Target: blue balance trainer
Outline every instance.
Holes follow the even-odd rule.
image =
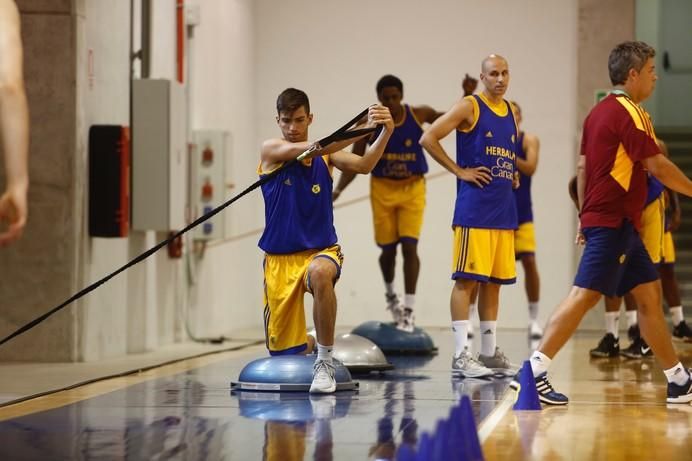
[[[374,343],[386,354],[415,354],[428,355],[437,353],[437,349],[434,344],[431,337],[420,328],[416,327],[413,332],[407,332],[397,329],[394,323],[388,323],[377,321],[368,321],[353,329],[352,333],[368,339]]]
[[[285,356],[274,356],[257,359],[247,364],[241,372],[237,382],[231,382],[231,391],[300,392],[308,392],[313,378],[313,365],[317,355],[287,355]],[[333,360],[336,368],[335,378],[337,391],[357,389],[358,384],[354,382],[348,369],[338,360]]]

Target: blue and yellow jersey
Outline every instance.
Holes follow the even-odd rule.
[[[257,245],[268,254],[287,254],[312,249],[322,249],[332,246],[338,241],[333,223],[333,207],[331,195],[332,187],[332,176],[328,156],[305,160],[282,171],[274,178],[261,186],[265,207],[265,229]],[[261,170],[261,163],[257,170],[260,177],[271,172]]]
[[[514,116],[508,102],[504,101],[496,107],[482,95],[467,96],[474,106],[475,120],[470,128],[457,131],[457,163],[464,168],[485,166],[491,171],[492,181],[487,185],[481,188],[469,182],[457,180],[457,196],[453,221],[453,225],[476,228],[505,229],[516,229],[518,224],[516,203],[513,190],[513,178],[516,167],[516,146],[518,131]]]
[[[404,105],[404,118],[395,128],[386,146],[382,156],[372,171],[372,176],[393,179],[405,179],[415,175],[424,175],[429,169],[419,140],[423,133],[423,129],[409,105]],[[379,130],[374,134],[372,139],[376,139]]]
[[[529,222],[533,222],[531,191],[531,181],[532,177],[525,175],[518,170],[520,174],[520,184],[519,188],[515,190],[515,196],[517,208],[518,224],[520,225]],[[516,142],[516,153],[517,157],[526,160],[526,153],[524,152],[523,145],[524,133],[520,132]]]
[[[649,173],[647,175],[647,196],[645,205],[648,205],[654,201],[664,192],[665,186],[657,179]]]

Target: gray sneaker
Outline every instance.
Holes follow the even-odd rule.
[[[464,350],[459,357],[453,357],[452,364],[452,373],[456,373],[469,378],[488,377],[492,376],[494,372],[472,357],[472,356],[468,350]]]
[[[414,331],[415,327],[414,322],[415,324],[415,317],[411,308],[404,307],[399,321],[397,322],[396,327],[398,329],[410,333]]]
[[[398,325],[402,320],[403,315],[404,311],[400,303],[399,298],[396,294],[385,294],[387,304],[386,309],[392,316],[394,323]]]
[[[484,366],[492,370],[494,374],[504,376],[514,376],[518,371],[520,367],[511,364],[509,360],[497,346],[493,356],[485,356],[481,354],[479,355],[478,360]]]
[[[335,371],[335,367],[332,362],[324,360],[316,360],[313,366],[313,380],[309,392],[312,393],[332,393],[336,391]]]

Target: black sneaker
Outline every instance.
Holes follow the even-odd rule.
[[[568,397],[560,393],[555,391],[548,379],[547,372],[545,372],[535,378],[537,393],[538,391],[539,400],[544,403],[552,405],[566,405],[569,401]]]
[[[634,339],[630,345],[626,349],[622,350],[621,354],[625,357],[632,359],[639,359],[653,356],[653,353],[651,349],[641,336]]]
[[[685,403],[692,402],[692,376],[689,375],[692,374],[692,369],[687,370],[688,374],[688,378],[687,383],[681,386],[674,383],[668,383],[667,392],[667,403]]]
[[[534,378],[538,395],[541,402],[551,405],[566,405],[569,401],[568,397],[560,393],[555,391],[547,377],[547,372],[545,372]],[[521,368],[513,377],[508,386],[515,391],[520,391],[520,383]]]
[[[686,320],[682,320],[679,324],[674,327],[673,330],[672,337],[674,341],[685,342],[692,342],[692,331],[685,321]]]
[[[593,357],[617,357],[620,351],[619,344],[619,339],[614,337],[613,333],[607,333],[600,341],[597,347],[590,350],[590,355]]]
[[[637,323],[628,328],[628,337],[630,341],[634,341],[639,338],[641,337],[640,331]]]

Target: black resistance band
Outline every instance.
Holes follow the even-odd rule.
[[[317,147],[312,147],[295,158],[285,163],[280,167],[267,174],[238,194],[209,212],[198,218],[188,225],[130,261],[115,271],[78,292],[62,303],[21,327],[0,341],[0,346],[29,330],[33,328],[65,307],[94,290],[109,280],[122,272],[147,258],[190,230],[211,218],[244,196],[272,179],[280,172],[290,167],[294,164],[304,159],[315,151]],[[333,143],[359,137],[374,132],[378,127],[355,129],[348,130],[369,112],[366,108],[346,124],[330,135],[319,140],[317,148],[324,148]]]

